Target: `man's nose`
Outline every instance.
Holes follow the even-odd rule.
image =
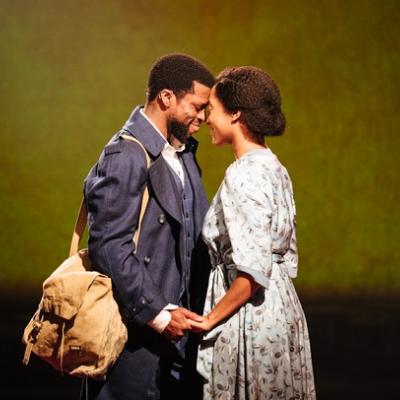
[[[203,109],[197,113],[197,118],[201,123],[205,121],[206,120],[206,116],[205,109]]]

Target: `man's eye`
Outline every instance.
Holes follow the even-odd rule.
[[[195,108],[197,112],[199,112],[203,110],[204,109],[206,109],[207,105],[194,105]]]

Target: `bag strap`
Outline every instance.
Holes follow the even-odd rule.
[[[82,198],[81,204],[78,213],[71,241],[70,247],[69,256],[72,256],[78,252],[79,248],[79,244],[85,230],[87,223],[87,211],[84,198]],[[133,237],[134,242],[137,249],[137,247],[141,228],[142,221],[147,205],[149,198],[149,193],[147,184],[146,183],[141,203],[138,225]],[[151,160],[148,154],[143,145],[139,140],[132,136],[125,134],[120,135],[123,139],[130,140],[137,143],[142,149],[144,153],[146,158],[147,168],[149,168],[151,164]]]

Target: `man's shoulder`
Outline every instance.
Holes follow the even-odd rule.
[[[135,161],[141,160],[145,160],[145,156],[144,151],[141,145],[135,141],[122,138],[120,134],[116,134],[105,146],[103,152],[105,157],[115,154],[120,154],[120,157],[125,159],[126,158]]]
[[[121,140],[117,140],[119,139],[111,141],[105,145],[104,149],[104,153],[106,156],[117,153],[121,153],[122,151]]]

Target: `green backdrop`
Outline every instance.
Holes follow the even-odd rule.
[[[81,195],[82,182],[108,138],[121,127],[135,105],[143,102],[148,70],[157,57],[170,52],[185,52],[200,58],[216,73],[226,66],[252,64],[267,70],[280,85],[288,126],[284,136],[267,141],[288,169],[293,181],[297,206],[300,261],[296,286],[305,294],[320,296],[351,293],[372,294],[400,294],[399,207],[399,138],[400,2],[387,0],[375,1],[201,1],[112,1],[0,0],[0,130],[1,134],[0,219],[0,282],[2,291],[40,290],[40,283],[67,254],[69,241]],[[200,142],[199,159],[208,196],[212,198],[232,157],[230,149],[211,147],[207,128],[203,127],[198,135]]]

